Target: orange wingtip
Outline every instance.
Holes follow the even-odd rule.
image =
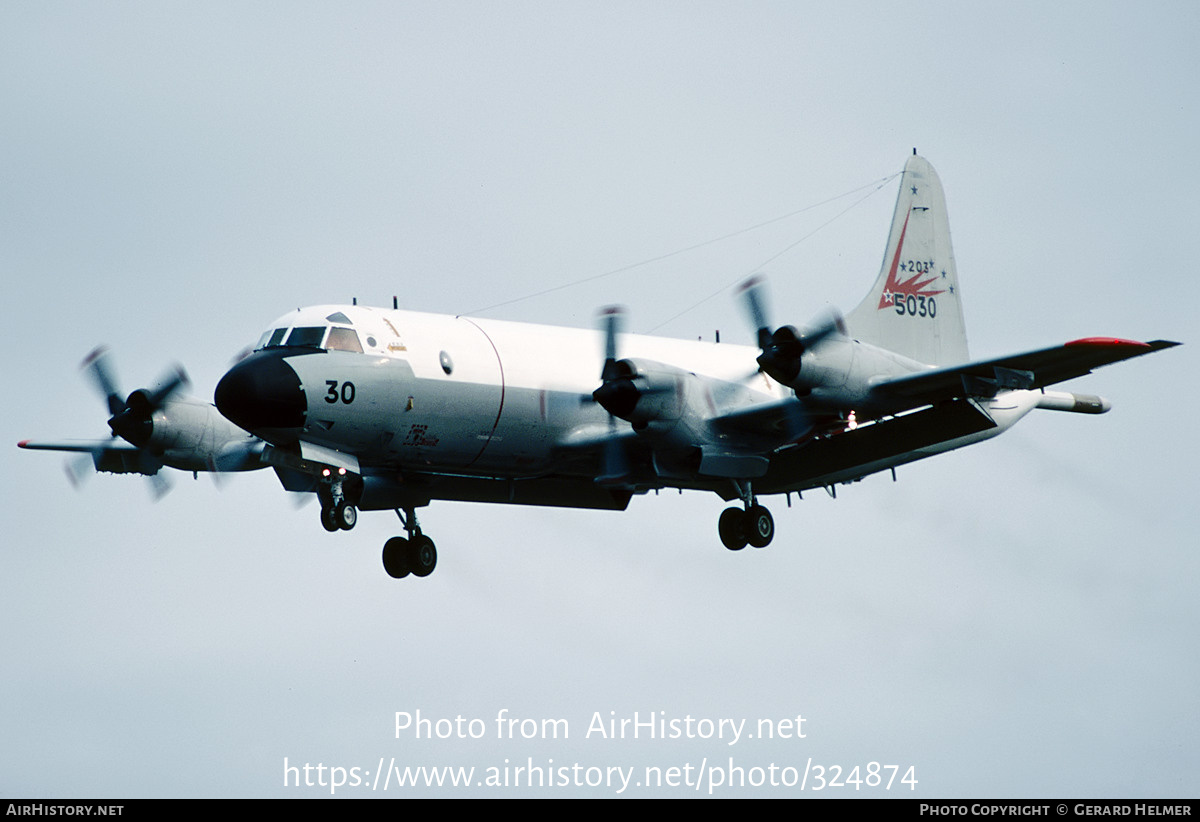
[[[1074,345],[1092,345],[1115,346],[1127,346],[1150,347],[1147,343],[1119,338],[1101,337],[1089,337],[1067,342],[1065,345],[1069,346]]]

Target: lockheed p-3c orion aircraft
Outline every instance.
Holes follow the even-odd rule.
[[[191,470],[241,470],[271,466],[287,490],[317,493],[326,530],[352,530],[360,510],[396,510],[407,533],[384,544],[383,565],[392,577],[429,575],[438,560],[434,543],[420,528],[415,511],[437,499],[624,510],[634,495],[663,488],[709,491],[734,504],[718,517],[719,539],[731,550],[770,544],[775,524],[759,498],[843,483],[998,435],[1035,408],[1096,414],[1110,408],[1100,397],[1045,390],[1097,367],[1177,345],[1096,337],[996,359],[970,362],[942,185],[932,167],[914,152],[905,166],[880,273],[866,298],[844,318],[832,314],[804,329],[771,324],[762,280],[751,278],[739,291],[757,334],[758,348],[623,334],[621,312],[610,308],[601,314],[601,332],[360,306],[330,305],[298,309],[270,324],[251,354],[233,366],[216,386],[215,407],[173,396],[180,380],[121,399],[101,360],[92,366],[113,415],[108,424],[126,443],[22,443],[22,447],[91,452],[97,470],[154,474],[164,465]]]

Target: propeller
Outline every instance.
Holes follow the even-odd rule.
[[[82,362],[80,368],[88,373],[96,385],[101,394],[105,396],[110,415],[116,416],[126,406],[122,399],[110,366],[107,351],[103,346],[95,348]]]
[[[605,337],[605,359],[601,374],[601,385],[592,394],[593,399],[607,411],[614,427],[616,417],[628,418],[636,405],[641,393],[633,381],[636,373],[628,362],[617,359],[617,343],[624,326],[624,310],[613,305],[600,311],[600,325]]]
[[[173,394],[182,387],[190,384],[190,380],[181,366],[176,365],[158,382],[158,387],[152,390],[138,388],[122,401],[107,349],[99,346],[85,358],[81,367],[88,372],[104,397],[111,416],[107,423],[114,437],[119,437],[140,448],[146,445],[152,433],[152,415],[163,407]]]
[[[845,325],[841,314],[835,310],[829,311],[803,332],[790,325],[781,326],[772,331],[766,307],[765,278],[756,274],[743,282],[737,291],[743,296],[752,323],[756,331],[757,341],[762,353],[756,358],[761,370],[782,384],[793,386],[800,373],[802,356],[806,351],[813,350],[832,335],[845,335]]]
[[[617,436],[617,418],[626,416],[632,412],[640,396],[640,392],[633,382],[634,372],[628,363],[617,359],[618,339],[624,328],[624,309],[619,306],[611,306],[601,310],[599,314],[600,329],[604,336],[604,346],[605,358],[601,373],[601,385],[593,392],[592,398],[609,413],[609,437],[605,444],[601,475],[597,480],[603,484],[614,484],[628,476],[629,470],[624,448]]]
[[[119,437],[137,448],[135,460],[136,470],[149,478],[154,498],[159,499],[170,490],[170,481],[159,472],[164,462],[147,446],[153,433],[153,414],[165,406],[174,394],[191,382],[181,366],[172,367],[153,389],[136,389],[123,400],[107,348],[97,347],[82,361],[81,368],[87,373],[106,403],[110,416],[107,423],[113,438]],[[77,485],[83,474],[79,465],[68,466],[68,474]],[[103,448],[92,454],[95,469],[107,458]]]

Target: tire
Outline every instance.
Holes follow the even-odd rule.
[[[757,548],[765,547],[773,540],[774,532],[773,517],[765,507],[758,505],[754,505],[746,512],[744,521],[746,530],[747,542]]]
[[[408,547],[408,567],[416,577],[425,577],[432,573],[436,566],[437,560],[437,554],[435,546],[431,539],[423,535],[416,535]]]
[[[732,551],[741,550],[747,544],[746,523],[744,512],[736,507],[731,507],[722,512],[719,520],[718,529],[721,540],[725,547]]]
[[[321,525],[329,532],[336,532],[339,528],[334,508],[326,506],[322,506],[320,513]]]
[[[410,572],[408,559],[409,551],[408,540],[401,537],[395,537],[388,540],[384,545],[382,558],[385,571],[393,578],[399,579],[407,576]]]
[[[339,529],[350,531],[355,526],[357,519],[357,510],[353,505],[343,502],[337,505],[334,509],[333,520]]]

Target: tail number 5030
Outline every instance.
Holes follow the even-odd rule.
[[[917,295],[894,293],[892,299],[897,314],[921,317],[935,317],[937,310],[936,302],[932,296]]]

